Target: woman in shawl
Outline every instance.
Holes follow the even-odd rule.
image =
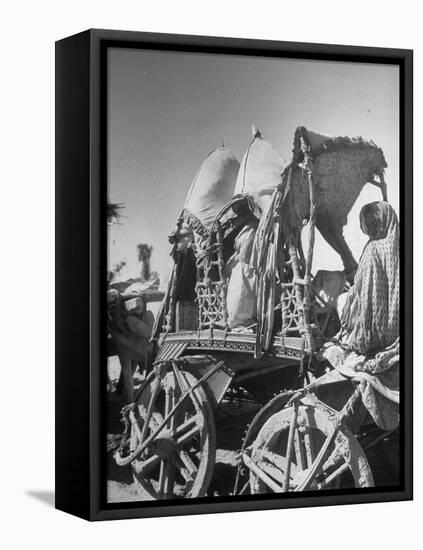
[[[362,231],[369,236],[369,240],[363,251],[353,285],[347,295],[341,318],[341,331],[338,336],[343,346],[359,354],[371,356],[395,343],[399,336],[399,227],[397,215],[389,203],[381,201],[368,204],[363,207],[360,214],[360,223]]]
[[[341,330],[337,336],[338,342],[325,344],[322,350],[322,357],[326,359],[343,375],[358,382],[363,404],[377,425],[384,430],[393,430],[398,426],[399,418],[399,229],[397,214],[388,202],[374,202],[364,206],[360,214],[360,223],[362,231],[370,237],[363,251],[354,280],[354,284],[348,292],[341,318]]]

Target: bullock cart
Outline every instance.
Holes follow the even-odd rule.
[[[153,335],[156,348],[155,359],[133,402],[121,410],[125,429],[115,460],[120,466],[130,466],[144,498],[161,499],[202,497],[206,495],[214,469],[216,454],[216,432],[215,417],[229,389],[236,388],[252,397],[261,409],[247,433],[240,457],[251,475],[243,488],[254,493],[270,490],[303,490],[324,484],[329,487],[337,484],[339,467],[344,473],[346,461],[332,467],[322,482],[316,476],[334,441],[357,459],[357,465],[365,481],[356,480],[356,466],[349,466],[356,484],[369,485],[373,482],[361,446],[343,424],[344,414],[331,424],[331,411],[319,402],[310,401],[310,394],[294,393],[314,382],[319,370],[315,357],[322,344],[337,332],[340,324],[335,310],[312,292],[312,266],[318,194],[315,185],[314,162],[334,164],[337,158],[350,160],[348,177],[370,181],[377,172],[382,178],[382,167],[376,168],[374,157],[381,151],[373,145],[342,143],[337,151],[333,141],[325,148],[321,141],[315,155],[306,130],[299,128],[295,138],[296,147],[292,162],[282,170],[280,183],[273,189],[265,205],[247,193],[237,193],[223,204],[208,226],[184,208],[172,237],[174,268]],[[239,288],[232,286],[230,266],[238,237],[246,226],[251,227],[249,266],[253,266],[240,282],[248,287],[247,275],[253,278],[250,290],[255,299],[253,320],[235,328],[228,310],[232,296]],[[276,455],[268,436],[273,430],[279,430],[287,440],[286,465],[266,463],[259,457]],[[302,436],[301,467],[292,456],[293,442]],[[301,229],[306,223],[309,227],[304,251],[301,239]],[[234,162],[222,148],[219,153],[232,169]],[[235,491],[240,492],[241,464]],[[304,433],[294,428],[299,423],[306,428]],[[347,411],[352,407],[351,400],[347,400]],[[240,173],[247,170],[241,165]]]

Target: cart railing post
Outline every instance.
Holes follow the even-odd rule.
[[[304,155],[304,168],[306,172],[308,185],[310,210],[309,213],[309,229],[307,249],[305,268],[304,285],[303,312],[304,320],[304,328],[306,344],[306,350],[310,353],[314,353],[314,342],[311,324],[311,303],[312,299],[311,284],[311,274],[313,258],[313,254],[315,239],[315,188],[313,174],[313,162],[311,148],[304,133],[301,136],[301,148]]]

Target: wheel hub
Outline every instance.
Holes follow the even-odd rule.
[[[169,458],[171,454],[176,450],[176,446],[173,440],[172,435],[170,432],[163,431],[154,441],[152,448],[153,453],[157,454],[162,458]]]

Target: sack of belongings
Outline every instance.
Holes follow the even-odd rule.
[[[228,285],[227,300],[228,324],[231,329],[240,330],[254,323],[256,318],[256,280],[255,271],[250,266],[250,261],[256,228],[258,222],[251,221],[244,227],[236,237],[234,245],[235,251],[233,255],[230,259],[227,267],[229,280]]]
[[[279,153],[273,148],[271,144],[261,138],[261,134],[258,129],[253,128],[253,138],[241,162],[235,189],[235,195],[244,194],[248,194],[252,196],[263,211],[269,202],[274,191],[282,181],[282,174],[287,164]]]
[[[228,322],[230,329],[240,331],[255,323],[257,318],[257,275],[252,256],[258,221],[252,222],[250,221],[235,239],[235,252],[231,260],[231,266],[228,287],[227,307],[228,311]],[[282,181],[282,173],[286,164],[281,156],[267,141],[263,140],[259,131],[253,128],[253,139],[242,160],[235,188],[235,195],[247,195],[252,197],[262,213],[266,211],[275,190]]]
[[[194,179],[191,186],[184,206],[183,215],[184,222],[190,226],[195,231],[199,227],[198,222],[206,229],[210,228],[217,214],[232,198],[239,167],[239,163],[233,154],[229,149],[222,147],[210,153],[201,166]]]
[[[191,185],[182,211],[178,221],[177,228],[169,235],[169,242],[175,246],[178,251],[187,250],[194,239],[198,250],[203,248],[209,231],[218,213],[232,198],[239,167],[239,163],[233,154],[229,149],[222,147],[211,152],[200,167]]]

